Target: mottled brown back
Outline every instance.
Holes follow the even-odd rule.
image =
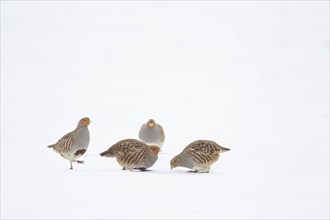
[[[74,141],[75,136],[74,135],[74,131],[71,132],[63,136],[56,144],[48,146],[51,147],[57,152],[61,154],[65,154],[66,153],[72,148]]]
[[[146,146],[144,143],[134,139],[126,139],[118,142],[109,148],[107,151],[103,152],[100,154],[101,156],[110,157],[122,156],[130,154],[134,154],[138,152],[140,150],[146,147]]]
[[[186,153],[192,157],[195,162],[200,163],[212,163],[216,161],[219,157],[219,154],[221,150],[221,146],[212,141],[203,140],[199,140],[193,142],[187,146],[184,150]]]

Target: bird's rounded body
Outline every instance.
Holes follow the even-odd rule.
[[[91,122],[89,118],[85,117],[80,120],[75,130],[66,134],[54,144],[53,145],[49,145],[48,147],[53,149],[54,151],[58,153],[64,158],[70,161],[70,169],[73,169],[72,165],[72,161],[73,162],[83,163],[83,161],[78,161],[77,159],[81,157],[86,151],[89,145],[90,139],[90,134],[88,128],[88,126]]]
[[[225,152],[230,150],[230,149],[222,147],[213,141],[207,140],[198,140],[191,143],[186,147],[183,150],[180,154],[174,157],[171,161],[171,168],[179,167],[179,166],[188,168],[193,171],[200,172],[208,172],[213,164],[218,160],[221,153]]]
[[[158,158],[158,154],[161,149],[157,146],[150,146],[140,141],[133,139],[125,139],[118,142],[112,146],[107,150],[99,154],[102,156],[109,157],[115,157],[117,161],[123,168],[123,169],[134,170],[134,169],[145,170],[149,168],[154,165]]]
[[[138,137],[139,135],[139,140],[149,145],[156,145],[160,147],[160,149],[163,145],[165,137],[164,131],[162,126],[158,124],[152,119],[150,119],[147,123],[142,125],[139,131]]]

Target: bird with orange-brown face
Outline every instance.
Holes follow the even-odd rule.
[[[229,148],[222,147],[213,141],[207,140],[198,140],[191,143],[185,148],[184,148],[182,152],[176,156],[170,161],[171,169],[178,167],[185,167],[191,169],[189,172],[209,172],[210,166],[216,162],[219,158],[220,154],[230,150]]]
[[[99,154],[105,157],[111,157],[116,158],[118,163],[123,167],[123,170],[136,170],[145,171],[149,168],[154,165],[158,158],[158,154],[160,150],[159,146],[152,145],[148,145],[140,141],[133,139],[125,139],[118,142],[113,145],[107,150]]]
[[[150,119],[144,124],[140,128],[138,136],[139,136],[139,140],[149,145],[156,145],[161,148],[164,142],[165,138],[164,130],[162,126],[161,125],[156,123],[154,119]]]
[[[77,159],[83,155],[86,151],[88,147],[90,139],[90,135],[89,132],[88,127],[91,121],[88,117],[83,117],[79,122],[75,130],[66,134],[54,144],[48,146],[48,148],[52,148],[55,152],[59,153],[62,157],[70,161],[70,169],[73,169],[72,163],[75,162],[82,164],[85,162]]]

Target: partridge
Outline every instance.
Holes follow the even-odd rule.
[[[138,137],[139,135],[139,140],[149,145],[156,145],[160,147],[161,148],[164,142],[165,137],[163,128],[162,127],[162,126],[156,123],[155,120],[151,119],[146,122],[148,123],[143,124],[140,129],[139,132]]]
[[[207,140],[198,140],[191,143],[178,155],[173,158],[170,163],[172,169],[180,166],[185,167],[191,169],[190,173],[191,172],[209,172],[210,166],[216,162],[219,158],[220,154],[230,150],[229,148],[222,147],[213,141]]]
[[[75,130],[66,134],[54,144],[48,146],[48,148],[52,148],[55,152],[59,153],[62,157],[70,161],[70,169],[73,169],[72,164],[74,162],[80,163],[82,164],[85,162],[77,159],[83,155],[86,151],[88,147],[90,139],[90,135],[89,132],[88,127],[91,121],[88,117],[83,117],[79,122]]]
[[[123,168],[123,170],[138,170],[145,171],[149,168],[154,165],[158,158],[158,154],[161,149],[157,146],[152,145],[150,146],[140,141],[133,139],[125,139],[118,142],[112,146],[107,150],[99,154],[105,157],[116,157],[117,161]]]

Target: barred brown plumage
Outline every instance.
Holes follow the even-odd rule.
[[[223,147],[213,141],[209,140],[198,140],[191,143],[178,155],[173,158],[170,163],[172,169],[180,166],[192,169],[193,172],[209,172],[210,166],[216,162],[219,158],[220,154],[231,149]]]
[[[70,161],[70,169],[73,169],[72,164],[72,162],[83,163],[84,163],[84,161],[76,160],[80,157],[85,153],[88,147],[90,139],[90,135],[89,132],[88,127],[91,121],[88,117],[83,117],[79,122],[75,130],[66,134],[54,144],[53,145],[49,145],[48,147],[53,149],[54,151],[58,153],[64,158]]]
[[[115,157],[120,165],[125,169],[132,170],[137,169],[143,171],[149,168],[154,165],[158,158],[158,154],[160,150],[159,146],[148,145],[140,141],[133,139],[125,139],[116,143],[107,150],[99,154],[102,156],[109,157]]]
[[[139,135],[139,140],[149,145],[156,145],[160,147],[160,149],[163,145],[165,138],[164,130],[162,126],[156,123],[154,119],[151,119],[146,122],[148,123],[143,124],[140,129],[139,132],[138,137]]]

